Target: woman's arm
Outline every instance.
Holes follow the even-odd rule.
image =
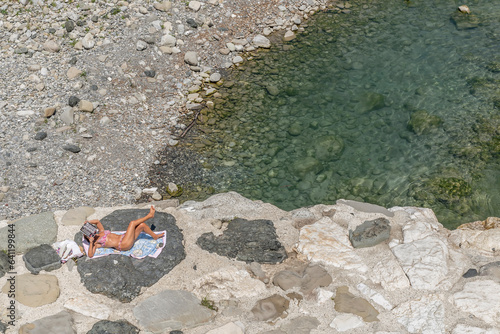
[[[89,237],[89,242],[88,257],[91,258],[94,256],[96,246],[95,245],[95,241],[94,237]]]
[[[98,219],[93,219],[95,220],[89,220],[88,222],[92,224],[96,225],[99,230],[99,234],[100,233],[104,231],[104,228],[102,224]]]

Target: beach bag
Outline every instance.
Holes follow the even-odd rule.
[[[86,221],[80,230],[87,238],[94,237],[97,233],[98,235],[99,230],[96,226]]]

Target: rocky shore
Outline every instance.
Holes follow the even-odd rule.
[[[157,258],[135,259],[120,255],[111,255],[101,258],[79,258],[76,264],[71,260],[62,265],[50,245],[56,241],[71,240],[81,241],[80,226],[87,219],[99,218],[108,229],[119,230],[130,220],[148,213],[147,205],[106,208],[81,207],[37,214],[14,221],[16,254],[0,252],[0,305],[16,305],[15,317],[4,307],[0,312],[0,332],[13,333],[210,333],[265,333],[269,334],[326,333],[499,333],[500,243],[500,222],[498,218],[472,223],[453,231],[443,228],[431,210],[413,207],[394,207],[389,209],[365,203],[340,200],[334,205],[319,205],[287,212],[268,204],[247,199],[235,193],[213,195],[203,202],[190,201],[180,205],[173,200],[157,202],[157,213],[150,223],[167,232],[166,246]],[[8,222],[4,221],[0,227],[0,249],[7,249]],[[9,259],[15,262],[12,269],[8,263]],[[15,322],[5,330],[12,318]]]
[[[156,155],[165,146],[177,144],[177,139],[206,95],[216,94],[218,84],[223,82],[224,70],[245,60],[247,52],[269,47],[271,33],[276,33],[277,38],[290,40],[302,30],[308,17],[316,11],[326,8],[326,0],[283,0],[278,3],[270,1],[151,1],[22,1],[0,3],[0,162],[2,169],[0,176],[0,218],[14,218],[48,210],[67,209],[80,205],[109,206],[134,203],[149,185],[148,168],[159,161]],[[340,2],[328,5],[340,12],[351,5]]]

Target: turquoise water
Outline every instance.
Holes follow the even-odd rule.
[[[370,202],[388,207],[413,205],[432,208],[442,223],[451,229],[462,223],[500,215],[500,120],[500,0],[470,1],[471,16],[457,15],[458,1],[419,1],[386,0],[382,1],[349,1],[353,5],[348,14],[329,11],[316,14],[304,32],[291,42],[274,46],[271,50],[253,54],[253,59],[231,73],[220,90],[222,98],[213,98],[215,109],[203,111],[205,123],[196,137],[202,162],[210,176],[205,181],[218,192],[234,190],[248,197],[272,203],[286,210],[321,203],[332,203],[341,198]]]

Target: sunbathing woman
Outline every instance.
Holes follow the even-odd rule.
[[[91,259],[94,255],[96,248],[107,247],[116,249],[120,251],[128,250],[132,248],[136,240],[139,236],[141,232],[144,232],[151,236],[154,240],[163,237],[164,233],[159,234],[155,234],[144,222],[154,217],[155,213],[155,209],[151,205],[150,212],[144,217],[130,222],[130,223],[125,233],[121,235],[115,234],[108,230],[104,230],[102,223],[98,220],[90,220],[89,223],[96,225],[100,232],[94,237],[89,237],[89,246],[88,255]]]

